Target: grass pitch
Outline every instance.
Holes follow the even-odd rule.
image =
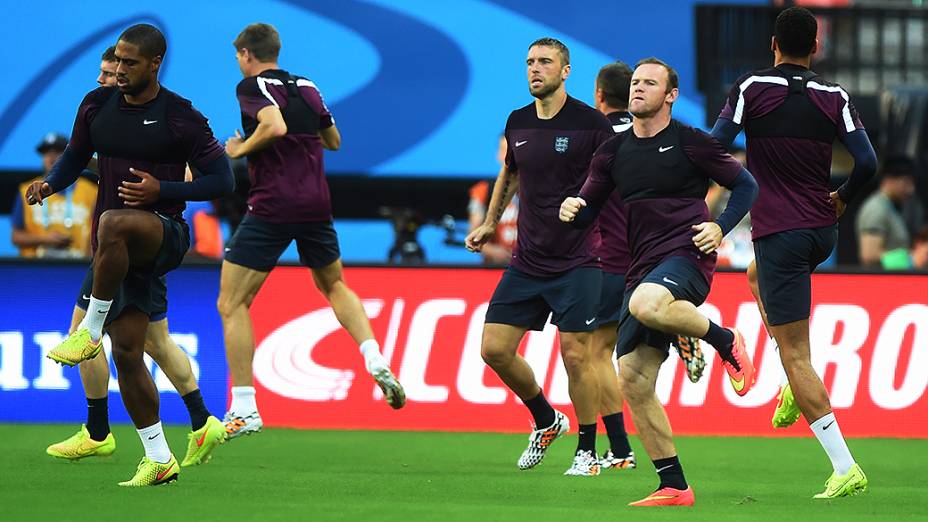
[[[178,483],[130,491],[115,484],[132,476],[143,449],[130,426],[114,426],[118,450],[112,457],[66,462],[45,455],[45,446],[72,434],[78,426],[2,424],[0,430],[4,451],[0,463],[0,519],[7,521],[34,520],[78,521],[215,520],[397,520],[408,521],[581,520],[682,520],[743,521],[766,520],[818,521],[883,520],[927,520],[923,502],[928,486],[924,463],[928,454],[928,440],[858,439],[849,443],[871,482],[868,494],[836,501],[813,501],[810,497],[822,489],[831,467],[814,439],[680,437],[678,446],[685,472],[696,493],[697,507],[648,509],[625,507],[655,489],[657,478],[637,439],[632,442],[641,466],[635,470],[605,472],[598,477],[564,477],[576,443],[576,436],[557,441],[540,467],[522,472],[514,465],[526,442],[526,435],[270,430],[220,446],[209,464],[182,470]],[[186,448],[186,427],[168,427],[169,443],[180,461]],[[601,436],[598,448],[605,449],[608,442]]]

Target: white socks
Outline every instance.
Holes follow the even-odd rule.
[[[231,388],[232,398],[232,403],[230,407],[230,411],[243,416],[257,412],[255,396],[255,388],[251,386],[234,386]]]
[[[111,300],[106,301],[97,299],[91,295],[89,305],[84,318],[81,323],[81,326],[86,327],[89,331],[91,338],[94,342],[99,342],[103,334],[104,323],[113,301]]]
[[[145,450],[145,455],[152,461],[164,464],[168,462],[171,457],[171,453],[164,435],[161,422],[159,422],[151,426],[137,430]]]
[[[837,422],[834,413],[831,412],[811,423],[810,427],[830,459],[836,474],[841,475],[846,475],[855,462],[851,455]]]
[[[380,348],[378,342],[374,339],[368,339],[360,344],[359,348],[365,360],[365,365],[368,372],[374,374],[384,369],[389,369],[389,364],[380,352]]]

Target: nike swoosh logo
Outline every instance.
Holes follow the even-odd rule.
[[[680,285],[676,282],[665,277],[663,277],[662,280],[664,282],[675,285],[675,286],[679,286]]]
[[[729,376],[729,379],[732,385],[737,392],[741,392],[744,388],[745,384],[745,379],[743,378],[739,380],[737,380]]]
[[[89,301],[91,298],[91,296],[87,295],[82,295],[82,299]]]
[[[152,440],[158,437],[161,434],[156,434],[147,438],[149,439],[147,440]]]
[[[656,470],[657,473],[659,473],[663,471],[671,468],[675,466],[672,463],[671,465],[665,466]],[[665,498],[674,498],[672,497],[662,497]],[[651,498],[659,498],[657,497],[648,497]]]
[[[596,319],[595,317],[590,319],[584,322],[588,325],[592,324],[595,320]]]
[[[176,463],[172,462],[171,466],[161,472],[158,473],[156,477],[156,482],[161,481],[173,468]]]
[[[665,495],[652,495],[643,500],[643,501],[654,500],[659,500],[672,499],[677,498],[677,496],[669,495],[671,496]]]
[[[527,143],[527,140],[523,140],[525,141],[518,141],[514,143],[515,147],[519,147]]]
[[[830,422],[821,429],[826,430],[835,422],[835,421],[834,420]]]
[[[662,153],[673,148],[674,148],[674,146],[670,146],[668,147],[659,147],[659,152]]]
[[[196,443],[198,447],[201,447],[204,442],[207,433],[205,429],[203,433],[197,440]]]
[[[107,314],[108,312],[108,310],[97,310],[98,313],[103,314]]]
[[[148,125],[152,124],[157,123],[158,120],[149,120],[145,119],[144,121],[143,119],[143,125]]]

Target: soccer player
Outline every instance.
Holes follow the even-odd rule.
[[[154,294],[156,299],[145,339],[145,352],[152,357],[178,391],[190,414],[192,430],[188,437],[188,447],[187,454],[181,463],[182,467],[205,462],[209,459],[212,451],[224,436],[224,427],[206,408],[187,355],[170,337],[166,318],[167,308],[165,279],[163,276],[152,283],[158,288]],[[109,367],[105,354],[101,352],[96,357],[79,363],[80,376],[87,400],[87,421],[74,435],[63,441],[50,445],[46,451],[51,456],[69,459],[110,455],[115,451],[116,443],[108,422],[108,385],[110,376]],[[69,333],[74,333],[83,321],[92,291],[93,271],[91,266],[87,272],[73,312]],[[102,87],[115,87],[117,64],[114,45],[103,53],[97,83]],[[79,361],[59,360],[71,366]],[[54,350],[51,358],[61,357]]]
[[[601,241],[596,253],[600,257],[603,267],[603,281],[596,329],[592,334],[593,352],[601,388],[601,403],[600,412],[611,446],[601,459],[601,467],[615,469],[634,468],[636,464],[625,430],[622,406],[624,401],[611,360],[615,352],[618,325],[626,284],[625,275],[631,260],[626,230],[627,226],[624,207],[618,194],[613,192],[599,213]],[[632,70],[627,64],[618,61],[603,66],[597,75],[594,93],[595,107],[609,119],[615,133],[626,131],[632,126],[632,116],[628,111],[628,99]],[[680,336],[675,343],[687,369],[688,378],[693,382],[698,381],[705,366],[705,360],[696,338]]]
[[[632,412],[644,446],[660,478],[659,490],[632,506],[692,505],[695,499],[681,468],[667,416],[655,393],[658,370],[665,359],[672,339],[677,334],[703,338],[718,350],[736,393],[743,395],[752,387],[754,370],[739,333],[716,326],[696,309],[708,295],[716,258],[715,250],[724,236],[748,211],[757,191],[751,175],[711,136],[671,119],[671,108],[679,93],[676,71],[653,57],[638,63],[631,81],[630,110],[634,117],[632,128],[616,135],[600,148],[592,160],[588,177],[577,197],[566,197],[560,208],[560,219],[580,227],[589,225],[615,189],[620,195],[628,217],[627,233],[632,257],[620,321],[617,347],[620,386]],[[725,212],[713,223],[704,199],[711,179],[733,191]]]
[[[157,76],[167,47],[163,34],[156,28],[145,23],[126,28],[116,44],[117,87],[101,87],[86,95],[79,108],[67,150],[44,181],[37,181],[29,188],[28,199],[32,205],[72,184],[97,151],[101,186],[94,216],[95,235],[92,291],[83,323],[54,350],[60,359],[71,361],[92,359],[101,351],[104,326],[110,335],[122,398],[146,450],[134,476],[120,486],[143,486],[160,484],[177,479],[179,467],[167,444],[158,415],[158,393],[143,359],[145,338],[151,314],[155,314],[164,289],[157,279],[180,264],[189,246],[189,229],[180,216],[186,200],[209,200],[230,193],[234,183],[229,162],[203,116],[187,100],[161,86]],[[191,182],[183,181],[187,162],[195,166],[201,175]],[[206,432],[195,443],[202,446],[215,432]]]
[[[565,474],[584,476],[598,475],[601,467],[595,451],[596,419],[599,409],[599,385],[589,342],[595,326],[602,274],[593,251],[595,230],[576,230],[558,220],[556,211],[562,194],[577,192],[585,179],[585,172],[596,148],[613,134],[610,122],[600,112],[567,95],[564,83],[570,72],[569,50],[561,41],[544,37],[530,44],[526,61],[529,90],[535,101],[510,113],[505,131],[509,148],[492,195],[485,223],[472,231],[466,238],[466,247],[475,252],[493,237],[504,210],[518,189],[520,205],[517,244],[510,265],[499,282],[487,308],[481,351],[483,359],[530,410],[534,423],[528,446],[517,462],[520,469],[530,469],[541,462],[550,444],[569,430],[568,417],[550,407],[528,363],[516,351],[527,330],[542,330],[550,313],[560,333],[560,346],[569,381],[569,392],[580,425],[578,445],[573,463]]]
[[[301,262],[311,270],[314,283],[331,305],[338,320],[359,345],[367,370],[382,389],[389,406],[400,409],[405,403],[405,393],[383,357],[359,298],[344,282],[337,238],[332,222],[330,196],[323,169],[323,149],[338,150],[342,138],[314,82],[280,69],[277,60],[281,45],[277,30],[269,24],[253,24],[246,27],[233,42],[239,67],[245,78],[238,85],[236,91],[240,106],[245,137],[237,135],[226,142],[227,153],[231,158],[247,157],[251,185],[247,214],[227,245],[222,268],[218,309],[222,319],[232,384],[232,404],[224,419],[229,439],[261,430],[263,424],[256,405],[252,366],[255,344],[248,308],[282,253],[292,241],[296,240]]]
[[[847,92],[837,84],[826,81],[810,70],[811,58],[818,48],[816,19],[807,9],[795,7],[782,11],[777,18],[771,45],[775,66],[748,73],[737,80],[711,133],[727,144],[743,129],[747,136],[747,166],[757,177],[761,193],[752,212],[753,234],[759,292],[769,329],[778,344],[780,356],[789,381],[789,390],[782,391],[777,414],[785,420],[798,418],[796,408],[803,414],[832,463],[833,471],[823,492],[814,497],[824,499],[856,494],[867,489],[868,480],[850,453],[830,405],[826,389],[811,364],[809,333],[811,298],[811,272],[830,255],[835,246],[838,220],[847,204],[876,171],[876,155]],[[834,139],[841,140],[854,159],[854,168],[848,181],[835,192],[828,192]],[[795,400],[786,400],[787,391]]]

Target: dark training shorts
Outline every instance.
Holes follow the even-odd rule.
[[[329,265],[339,259],[340,253],[336,232],[331,221],[324,221],[300,223],[270,223],[248,213],[242,221],[225,247],[225,260],[261,272],[269,272],[276,265],[279,258],[293,240],[296,240],[301,264],[310,268],[321,268]]]
[[[626,280],[624,274],[617,274],[603,271],[603,278],[600,296],[600,302],[596,322],[597,328],[607,324],[619,322],[625,294]]]
[[[698,266],[689,257],[673,256],[661,262],[645,276],[639,284],[646,283],[658,284],[668,289],[676,300],[686,300],[698,306],[704,302],[709,292],[709,285]],[[641,343],[662,350],[669,351],[671,342],[675,340],[677,335],[648,328],[638,321],[629,311],[629,302],[637,286],[626,292],[622,307],[616,348],[617,358],[630,353]]]
[[[596,318],[601,290],[602,272],[598,267],[578,267],[559,275],[547,278],[528,275],[510,266],[504,273],[491,299],[487,310],[485,322],[511,325],[536,330],[543,329],[549,314],[553,313],[552,322],[561,332],[588,332],[596,329]]]
[[[756,239],[754,245],[760,295],[770,325],[781,325],[810,318],[811,307],[811,274],[817,266],[829,257],[837,241],[837,226],[799,229],[776,233]]]
[[[163,240],[152,266],[143,268],[131,267],[116,294],[105,322],[108,325],[118,318],[125,308],[133,307],[148,315],[150,321],[155,322],[165,318],[167,311],[167,292],[165,275],[181,264],[190,245],[188,225],[157,213],[163,225]],[[93,266],[88,269],[75,305],[86,311],[88,307],[93,284]]]

